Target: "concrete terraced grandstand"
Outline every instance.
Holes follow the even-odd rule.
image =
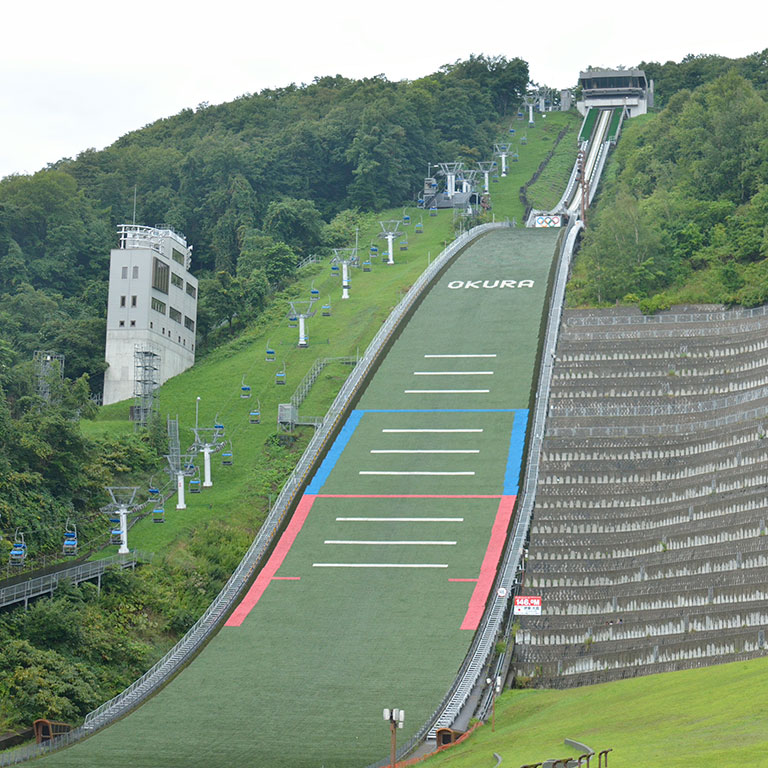
[[[543,595],[542,616],[521,618],[516,640],[516,672],[541,686],[564,687],[756,657],[766,653],[765,628],[768,618],[768,470],[765,459],[768,418],[768,315],[763,309],[724,311],[717,308],[680,308],[649,317],[627,310],[565,311],[557,350],[523,592]]]

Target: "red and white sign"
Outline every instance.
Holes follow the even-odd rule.
[[[523,596],[514,596],[514,606],[513,611],[514,615],[541,615],[542,600],[541,596],[536,596],[527,595]]]

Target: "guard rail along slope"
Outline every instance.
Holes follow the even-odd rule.
[[[259,532],[235,571],[209,607],[182,639],[146,673],[118,695],[87,715],[83,725],[45,744],[36,744],[0,753],[0,766],[14,765],[43,755],[84,738],[122,717],[152,695],[186,665],[218,627],[258,569],[316,463],[330,443],[347,407],[371,370],[378,356],[422,293],[456,255],[471,242],[493,230],[511,226],[505,222],[480,225],[460,235],[423,272],[384,322],[344,384],[291,475],[283,487]]]

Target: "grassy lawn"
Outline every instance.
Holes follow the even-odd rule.
[[[765,722],[768,711],[768,691],[758,682],[768,671],[768,659],[758,659],[565,690],[514,690],[505,692],[497,701],[496,731],[492,732],[490,724],[483,726],[464,743],[422,763],[425,768],[478,768],[494,765],[493,751],[502,756],[504,765],[514,767],[547,759],[579,755],[562,743],[565,738],[577,740],[596,750],[611,748],[610,765],[638,768],[697,768],[704,765],[732,768],[747,765],[764,765],[768,739]]]
[[[455,224],[453,210],[441,210],[434,217],[413,207],[408,209],[412,224],[401,229],[408,234],[408,251],[399,251],[396,239],[393,266],[383,264],[387,241],[378,239],[379,221],[403,217],[402,207],[381,212],[370,226],[359,233],[361,260],[365,259],[371,243],[377,243],[380,255],[372,260],[371,273],[352,268],[350,298],[342,301],[340,277],[331,275],[330,262],[307,266],[299,274],[299,279],[266,310],[262,317],[241,335],[212,351],[187,371],[165,383],[159,390],[158,405],[161,415],[178,416],[182,450],[193,441],[196,398],[200,396],[199,425],[211,426],[215,418],[225,425],[227,438],[232,442],[234,466],[224,468],[218,455],[212,456],[213,487],[198,494],[186,494],[187,510],[175,511],[175,495],[166,506],[166,522],[160,526],[147,517],[130,530],[129,547],[168,554],[181,545],[191,530],[211,520],[225,521],[254,535],[269,508],[269,499],[276,496],[310,435],[310,427],[297,430],[298,441],[288,458],[269,447],[276,430],[277,404],[289,401],[297,385],[317,358],[348,356],[362,352],[397,302],[427,265],[454,238]],[[519,187],[530,178],[551,147],[560,129],[567,124],[579,125],[574,113],[551,113],[531,127],[524,121],[512,121],[518,135],[525,131],[528,144],[518,147],[520,161],[509,164],[509,176],[490,186],[495,220],[514,219],[521,225],[524,211],[519,199]],[[351,368],[336,364],[325,369],[301,409],[302,415],[318,417],[324,414]],[[308,320],[309,349],[297,349],[298,330],[287,326],[288,299],[308,299],[311,284],[321,293],[316,316]],[[128,419],[129,400],[101,408],[96,421],[82,423],[88,435],[129,433],[133,428]],[[261,425],[248,424],[248,412],[260,401]],[[285,363],[287,386],[275,386],[275,373]],[[568,135],[559,146],[575,156],[575,141]],[[240,399],[242,381],[252,387],[251,400]],[[330,298],[332,317],[323,317],[318,308]],[[265,362],[266,344],[276,350],[276,362]],[[116,553],[117,546],[100,551],[99,558]],[[415,234],[415,224],[423,223],[423,234]],[[164,474],[154,482],[166,482]]]

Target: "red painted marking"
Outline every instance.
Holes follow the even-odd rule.
[[[276,576],[275,577],[274,575],[273,580],[299,580],[302,578],[300,577]]]
[[[476,582],[479,580],[476,578],[449,578],[448,581],[451,582]]]
[[[493,495],[451,495],[429,494],[410,494],[412,495],[396,494],[393,495],[387,494],[317,494],[317,498],[372,498],[395,499],[500,499],[505,497],[499,494]]]
[[[312,495],[305,494],[300,501],[287,527],[274,550],[267,563],[261,571],[246,595],[227,621],[224,626],[239,627],[261,598],[269,583],[274,578],[282,578],[275,576],[294,542],[310,511],[316,497]]]
[[[492,529],[490,539],[481,567],[479,576],[466,613],[460,629],[476,630],[481,620],[488,596],[492,587],[503,548],[516,499],[516,496],[502,496],[499,505],[496,517]]]

